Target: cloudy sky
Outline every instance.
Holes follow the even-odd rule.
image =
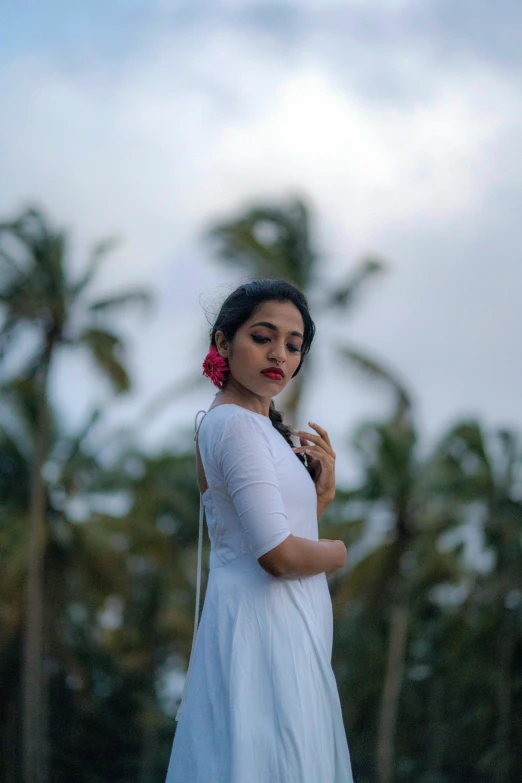
[[[146,282],[158,295],[153,319],[125,318],[124,326],[131,340],[136,393],[114,410],[112,421],[119,426],[139,422],[139,411],[170,382],[198,371],[206,349],[207,320],[241,275],[215,261],[201,234],[209,222],[255,200],[303,194],[314,207],[316,241],[325,281],[341,280],[363,254],[377,254],[388,260],[389,272],[370,285],[345,323],[318,316],[314,359],[317,372],[303,408],[301,427],[311,418],[327,428],[339,453],[339,477],[348,477],[354,468],[344,443],[360,418],[382,416],[389,408],[389,398],[340,365],[333,347],[343,340],[358,344],[397,372],[415,396],[419,423],[427,444],[460,415],[480,415],[488,425],[522,426],[522,154],[522,6],[515,0],[159,0],[92,0],[84,2],[22,0],[16,4],[0,3],[0,88],[2,96],[0,213],[9,217],[30,201],[42,204],[56,222],[73,232],[72,265],[78,270],[92,240],[117,233],[124,241],[103,268],[99,291]],[[78,422],[90,404],[107,394],[84,362],[67,356],[58,365],[53,390],[68,422]],[[151,442],[172,445],[181,424],[192,430],[195,411],[209,406],[215,389],[209,384],[141,428]]]

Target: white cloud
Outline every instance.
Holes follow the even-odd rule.
[[[160,291],[160,308],[153,323],[132,327],[141,402],[170,379],[199,369],[202,357],[194,356],[194,347],[208,329],[198,299],[225,293],[235,274],[211,265],[196,240],[208,217],[234,209],[246,199],[300,190],[312,196],[320,216],[319,238],[330,259],[324,275],[333,278],[364,250],[380,251],[398,259],[394,272],[351,323],[350,332],[398,366],[421,392],[426,421],[438,421],[466,403],[484,380],[479,371],[494,353],[495,338],[488,348],[465,323],[477,324],[479,301],[465,301],[469,278],[477,268],[489,281],[490,308],[515,313],[506,302],[514,291],[494,290],[483,263],[468,252],[458,231],[475,220],[479,231],[492,184],[515,175],[496,169],[498,143],[520,124],[520,99],[514,87],[477,68],[456,74],[421,72],[421,60],[415,77],[430,84],[425,102],[405,107],[371,101],[334,83],[326,65],[316,58],[278,59],[266,41],[260,44],[232,31],[201,30],[196,38],[161,33],[118,68],[87,62],[81,71],[63,71],[49,60],[33,59],[13,63],[3,78],[4,108],[0,139],[6,162],[0,199],[1,213],[10,213],[29,196],[38,196],[58,221],[75,229],[77,251],[84,251],[87,241],[118,232],[127,240],[105,268],[103,287],[149,281]],[[343,427],[369,408],[367,392],[354,393],[339,422],[334,413],[345,388],[333,370],[326,387],[316,383],[311,404],[323,413],[330,427]],[[84,370],[70,364],[60,369],[56,391],[65,408],[80,405],[78,395],[91,393]],[[438,372],[429,358],[452,352],[453,385],[429,393]],[[496,409],[494,388],[474,397],[478,409],[501,413],[515,404],[505,397]],[[435,303],[428,306],[426,284],[441,295],[439,306],[456,306],[448,318],[453,330],[444,331]],[[450,340],[461,340],[461,352],[469,357],[483,345],[461,378],[461,359]],[[522,379],[505,367],[513,398],[522,392]],[[509,341],[512,323],[497,329],[494,317],[488,324],[491,333]],[[448,251],[448,229],[456,235],[451,263],[439,255]],[[187,420],[193,406],[179,407],[177,420]],[[121,415],[131,415],[134,401],[121,406]],[[474,387],[469,382],[470,366],[478,373]],[[71,403],[71,382],[81,379]],[[383,405],[379,395],[369,407]],[[501,360],[495,372],[504,372]]]
[[[247,195],[253,178],[257,190],[269,192],[292,185],[310,190],[320,205],[336,217],[349,215],[347,227],[352,235],[367,241],[375,228],[453,214],[476,208],[486,183],[488,146],[502,125],[503,115],[498,112],[500,101],[492,90],[490,104],[482,107],[475,99],[476,86],[463,84],[442,89],[435,101],[407,112],[388,106],[378,108],[335,88],[320,70],[304,69],[280,84],[264,114],[245,121],[242,117],[222,132],[203,163],[217,173],[215,189],[237,198]],[[507,104],[512,96],[504,95]]]

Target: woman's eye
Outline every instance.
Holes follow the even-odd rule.
[[[259,343],[263,343],[269,340],[271,338],[255,335],[251,335],[253,340]],[[291,352],[295,353],[302,352],[300,348],[292,344],[288,344],[288,346],[287,346],[291,351]]]

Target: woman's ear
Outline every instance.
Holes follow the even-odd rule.
[[[214,340],[215,338],[216,348],[219,354],[224,358],[228,358],[228,345],[224,333],[220,330],[218,330],[215,335]]]

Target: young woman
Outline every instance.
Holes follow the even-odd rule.
[[[353,781],[337,686],[331,665],[333,612],[326,578],[346,563],[346,545],[339,540],[318,540],[318,517],[335,495],[334,453],[326,430],[309,421],[315,432],[289,430],[272,401],[298,373],[316,332],[303,293],[287,281],[264,279],[239,286],[224,302],[211,331],[210,350],[203,364],[204,371],[220,389],[197,429],[198,478],[211,542],[210,567],[203,609],[192,652],[186,688],[178,718],[166,783],[349,783]],[[292,432],[300,438],[300,446],[293,447]]]

